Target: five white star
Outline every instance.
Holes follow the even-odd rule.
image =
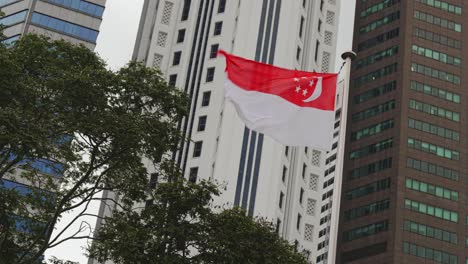
[[[314,83],[314,80],[312,80],[309,82],[309,86],[312,87]]]
[[[301,89],[300,85],[299,87],[298,85],[295,90],[297,94],[298,92],[299,94],[299,92]]]
[[[304,89],[302,93],[304,97],[305,96],[306,96],[308,91],[306,90],[308,89]]]
[[[295,83],[296,82],[299,82],[299,78],[294,78]]]

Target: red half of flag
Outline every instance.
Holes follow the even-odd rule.
[[[285,69],[235,56],[223,51],[218,52],[226,58],[226,84],[225,97],[233,103],[239,115],[249,128],[256,130],[272,137],[281,143],[294,146],[309,146],[327,150],[331,148],[332,141],[337,79],[337,74],[331,73],[319,73]]]

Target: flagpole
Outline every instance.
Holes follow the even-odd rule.
[[[329,245],[334,250],[334,254],[328,256],[327,263],[336,263],[338,238],[338,231],[340,212],[341,192],[344,172],[343,171],[345,155],[345,145],[347,122],[348,103],[351,65],[351,62],[356,58],[357,54],[352,51],[347,51],[342,54],[341,57],[345,62],[344,67],[344,75],[345,73],[342,95],[342,100],[339,139],[337,151],[337,159],[336,170],[339,174],[335,176],[334,195],[333,199],[337,206],[331,206],[335,209],[332,213],[337,221],[335,228],[331,228],[330,233],[331,240],[329,241]]]

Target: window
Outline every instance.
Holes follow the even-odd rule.
[[[459,122],[460,120],[460,113],[451,111],[443,108],[428,104],[418,101],[414,100],[410,100],[410,101],[409,107],[414,110],[426,113],[431,115],[436,116],[447,119],[452,121]]]
[[[320,5],[320,11],[323,11],[324,1],[325,0],[321,0]]]
[[[10,4],[18,0],[0,0],[0,7],[2,7]]]
[[[387,65],[380,69],[366,74],[355,79],[354,80],[354,88],[360,87],[360,86],[376,80],[391,74],[397,71],[397,63],[393,63],[395,64]]]
[[[6,16],[0,18],[0,24],[6,27],[22,22],[25,20],[28,10],[25,10],[20,12]]]
[[[186,21],[188,18],[190,10],[191,2],[191,0],[184,0],[184,3],[182,13],[181,21]]]
[[[202,149],[202,145],[203,143],[202,141],[198,141],[194,143],[193,157],[200,157]]]
[[[458,244],[457,234],[435,227],[429,226],[415,222],[406,220],[404,222],[404,230],[409,232],[418,234],[427,237],[443,241],[454,244]]]
[[[375,106],[366,109],[360,112],[356,113],[352,115],[352,121],[359,121],[370,118],[388,111],[395,109],[395,100],[391,100]]]
[[[449,54],[432,49],[412,44],[412,53],[415,54],[438,61],[442,63],[452,65],[458,67],[462,66],[461,65],[461,58],[459,57],[449,55]]]
[[[176,51],[178,52],[174,52],[173,61],[173,66],[179,65],[180,64],[181,56],[181,51]]]
[[[460,85],[461,81],[459,76],[451,73],[440,70],[427,66],[421,64],[413,63],[412,62],[411,71],[415,72],[429,77],[438,79],[447,82],[458,85]]]
[[[359,167],[350,171],[348,178],[350,180],[356,179],[367,176],[374,173],[391,168],[392,166],[392,158],[385,158],[387,159],[380,160],[373,163],[368,164],[361,167]]]
[[[420,38],[427,40],[446,46],[458,49],[461,49],[461,41],[430,31],[427,31],[419,28],[415,28],[414,32],[413,30],[414,35]]]
[[[426,122],[409,118],[408,121],[408,127],[414,129],[435,135],[444,138],[456,141],[460,141],[460,137],[459,133],[453,130],[449,129]]]
[[[207,91],[203,92],[203,93],[201,106],[203,107],[208,106],[210,102],[211,92],[212,91]]]
[[[168,84],[171,86],[175,86],[176,84],[177,78],[177,74],[173,74],[169,76],[169,79]]]
[[[380,180],[348,191],[345,194],[345,199],[350,200],[358,198],[377,192],[390,188],[390,178],[385,178],[387,179]]]
[[[283,192],[280,192],[279,203],[279,208],[282,209],[283,208],[283,204],[284,196]]]
[[[288,156],[289,152],[289,146],[286,146],[285,149],[285,156]]]
[[[196,183],[198,175],[198,167],[192,167],[191,169],[190,167],[189,176],[189,182],[194,183]]]
[[[75,0],[71,1],[67,0],[45,0],[48,2],[60,5],[65,7],[83,12],[89,15],[95,16],[101,18],[104,12],[104,7],[87,1],[81,0]]]
[[[12,36],[8,38],[6,38],[0,41],[0,43],[4,44],[7,47],[9,47],[13,45],[20,39],[21,35],[16,35]]]
[[[415,139],[414,139],[410,137],[408,139],[408,147],[411,148],[415,149],[428,153],[439,156],[440,157],[452,160],[459,160],[460,158],[459,152],[457,151],[452,150],[426,142]]]
[[[214,36],[220,35],[222,31],[222,21],[218,21],[220,22],[216,22],[214,28]]]
[[[155,189],[158,181],[159,173],[152,173],[150,174],[149,187],[151,189]]]
[[[218,11],[218,13],[224,13],[225,11],[226,4],[226,0],[219,0]]]
[[[181,29],[178,31],[177,42],[177,43],[181,43],[184,42],[185,36],[186,29],[185,31],[185,29]]]
[[[282,178],[282,182],[285,183],[287,174],[287,167],[285,166],[283,166]]]
[[[431,24],[457,32],[461,32],[462,28],[461,24],[445,19],[426,13],[415,10],[414,13],[414,17],[418,20],[424,21]]]
[[[458,214],[457,212],[434,206],[420,202],[408,199],[405,199],[405,208],[422,214],[428,215],[445,220],[452,222],[458,223]]]
[[[281,221],[278,217],[275,228],[276,233],[279,233],[281,225]]]
[[[349,210],[344,213],[345,220],[348,221],[358,218],[366,216],[371,214],[375,214],[389,209],[390,207],[390,201],[391,200],[387,199],[386,200],[382,200],[369,204],[360,207],[354,208]]]
[[[393,144],[393,140],[391,137],[390,139],[386,139],[373,144],[368,145],[359,149],[357,149],[353,151],[349,154],[349,158],[352,160],[353,159],[361,158],[366,156],[374,154],[387,149],[392,148]]]
[[[351,141],[355,141],[360,139],[384,132],[394,127],[394,121],[395,120],[391,119],[373,125],[351,133]]]
[[[302,178],[305,179],[306,169],[307,171],[307,166],[304,162],[302,172]]]
[[[393,81],[380,86],[379,86],[357,95],[353,98],[354,103],[357,104],[365,102],[369,100],[380,96],[393,91],[396,89],[396,81]]]
[[[299,37],[302,38],[303,33],[303,29],[305,20],[303,16],[301,16],[300,24],[299,33]]]
[[[362,11],[361,10],[360,17],[363,18],[381,11],[386,8],[390,7],[400,2],[400,0],[387,0],[385,1],[379,1],[378,3],[368,7],[368,8]]]
[[[300,229],[302,217],[301,214],[298,214],[297,219],[296,227],[299,232]]]
[[[409,178],[406,178],[406,188],[435,196],[442,198],[451,200],[456,201],[458,201],[459,195],[459,193],[450,189],[444,188],[444,187],[431,184],[417,180]]]
[[[398,54],[398,46],[394,46],[379,52],[373,54],[357,61],[357,65],[356,68],[358,69],[378,62],[386,58],[388,58]]]
[[[422,258],[428,259],[429,261],[433,261],[437,263],[452,264],[458,264],[458,257],[455,255],[450,254],[446,252],[435,249],[425,247],[405,241],[403,244],[403,251],[405,254],[412,255]]]
[[[320,43],[317,39],[316,44],[314,59],[316,63],[318,59],[318,56]]]
[[[366,49],[371,48],[382,43],[397,37],[399,36],[399,28],[395,28],[385,33],[378,35],[375,37],[366,40],[358,44],[358,51],[362,51]]]
[[[213,44],[212,46],[211,44],[210,57],[211,58],[216,58],[219,47],[219,44]]]
[[[306,5],[306,0],[303,0],[302,3],[302,5],[305,9]]]
[[[415,81],[411,81],[411,90],[437,97],[441,99],[460,104],[461,100],[461,96],[459,94],[450,92],[444,89],[438,88],[434,86],[423,83],[422,83]]]
[[[206,126],[207,116],[205,115],[206,116],[201,116],[199,117],[197,131],[205,131]]]
[[[18,194],[22,196],[28,195],[33,193],[32,187],[19,183],[13,181],[7,180],[4,180],[0,181],[0,189],[13,190]]]
[[[300,190],[299,203],[302,204],[303,203],[304,189],[301,188]]]
[[[322,26],[322,22],[319,18],[318,25],[318,31],[320,34]]]
[[[299,47],[297,47],[296,56],[296,60],[299,61],[300,60],[301,52],[301,48]]]
[[[360,34],[367,33],[375,30],[387,24],[389,24],[399,19],[400,17],[400,13],[401,12],[397,11],[386,16],[378,19],[366,25],[361,27],[359,30]]]
[[[389,226],[388,220],[383,220],[385,221],[382,221],[371,224],[364,226],[358,227],[350,230],[343,233],[343,240],[346,242],[373,235],[383,232],[387,231]]]
[[[437,0],[416,0],[416,2],[422,3],[422,4],[430,6],[441,10],[455,14],[460,15],[462,14],[462,7],[455,5],[450,4],[449,2]]]
[[[81,39],[95,44],[99,32],[95,30],[78,25],[62,20],[42,14],[34,12],[32,16],[31,23],[40,26],[52,29]]]
[[[419,171],[436,176],[445,178],[450,180],[457,181],[459,180],[459,172],[439,165],[424,161],[411,158],[407,158],[407,167]]]
[[[206,82],[212,82],[214,78],[215,68],[213,67],[209,68],[207,70],[206,78]]]

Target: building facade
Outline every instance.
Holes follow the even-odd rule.
[[[144,5],[133,58],[150,66],[159,68],[169,83],[187,92],[191,100],[189,115],[180,125],[181,132],[193,141],[182,144],[180,150],[173,157],[189,180],[194,182],[204,179],[214,180],[225,188],[215,203],[228,206],[240,206],[246,209],[251,216],[263,216],[276,223],[279,234],[307,255],[312,263],[326,262],[330,245],[330,228],[336,228],[338,212],[331,218],[332,205],[336,208],[339,200],[332,203],[334,185],[334,164],[336,157],[336,144],[330,153],[315,149],[284,146],[265,136],[249,129],[240,121],[233,106],[224,102],[224,58],[216,58],[217,51],[221,49],[239,56],[286,68],[323,72],[334,71],[334,66],[340,1],[332,0],[311,1],[307,0],[288,1],[276,0],[248,1],[232,0],[178,0],[150,1],[146,0]],[[336,130],[340,127],[338,113]]]
[[[358,52],[358,57],[353,66],[348,116],[349,124],[347,133],[339,232],[338,263],[468,263],[467,172],[467,102],[462,100],[468,93],[463,88],[463,76],[467,73],[466,40],[468,35],[463,33],[468,22],[465,16],[467,1],[455,0],[419,0],[411,1],[389,0],[359,0],[356,7],[353,49]]]
[[[6,27],[4,33],[7,37],[6,42],[13,42],[21,37],[21,35],[29,33],[34,33],[48,36],[53,39],[63,39],[70,42],[78,44],[82,44],[91,49],[95,48],[106,0],[4,0],[0,0],[0,10],[4,13],[4,17],[0,18],[0,23]]]

